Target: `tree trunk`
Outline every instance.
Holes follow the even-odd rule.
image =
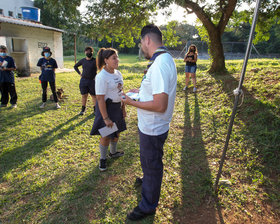
[[[209,73],[213,73],[226,74],[225,60],[222,43],[221,38],[225,28],[237,4],[237,0],[228,0],[226,1],[222,0],[216,2],[220,5],[218,10],[222,13],[220,17],[219,22],[214,24],[211,17],[215,17],[215,13],[211,14],[206,7],[206,11],[204,10],[205,6],[201,5],[199,1],[195,0],[175,0],[175,3],[186,9],[188,13],[195,13],[207,31],[208,35],[210,41],[209,46],[212,63]]]
[[[209,47],[210,51],[211,63],[212,61],[211,67],[209,71],[209,73],[213,73],[226,74],[225,60],[224,53],[221,36],[219,33],[218,29],[215,29],[211,30],[207,30],[209,35],[210,42]]]

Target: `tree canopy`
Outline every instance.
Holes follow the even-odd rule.
[[[208,40],[209,49],[212,60],[210,72],[220,72],[225,71],[225,61],[222,43],[222,36],[228,25],[234,26],[238,26],[243,22],[251,22],[254,8],[254,0],[215,0],[210,2],[206,0],[164,0],[160,1],[152,0],[148,1],[144,0],[92,0],[88,2],[88,11],[83,18],[79,20],[78,30],[90,37],[101,39],[105,38],[109,41],[113,40],[120,43],[120,47],[133,47],[135,44],[135,38],[139,38],[141,28],[150,21],[151,16],[160,8],[165,8],[174,3],[184,8],[187,13],[195,13],[201,23],[200,35]],[[262,0],[258,23],[256,29],[257,33],[255,41],[268,40],[270,36],[269,30],[275,23],[275,18],[280,18],[280,4],[279,0]],[[81,0],[34,0],[49,10],[56,13],[57,18],[49,18],[67,24],[79,17],[76,7],[81,4]],[[172,34],[172,23],[165,34],[166,41],[173,41],[175,45],[177,39]],[[249,8],[245,10],[241,10],[244,4],[248,4]]]

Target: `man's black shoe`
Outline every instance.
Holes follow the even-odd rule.
[[[136,187],[141,186],[143,182],[142,178],[138,177],[137,177],[135,181],[135,185]]]
[[[146,213],[142,211],[141,210],[138,205],[137,207],[135,207],[133,211],[127,215],[127,218],[130,220],[135,221],[140,220],[148,216],[156,214],[155,213],[155,211],[148,213]]]

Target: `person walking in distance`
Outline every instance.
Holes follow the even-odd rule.
[[[41,69],[41,74],[39,78],[43,92],[42,97],[42,102],[43,102],[40,108],[45,108],[47,99],[47,88],[49,82],[51,89],[54,98],[55,106],[57,109],[61,108],[59,104],[58,105],[58,100],[56,92],[55,79],[55,69],[58,68],[57,63],[55,59],[51,57],[52,53],[49,47],[44,47],[42,52],[41,54],[43,57],[39,59],[39,60],[37,64]]]
[[[95,110],[96,97],[95,94],[95,78],[97,70],[96,64],[96,60],[93,56],[93,52],[94,52],[92,47],[86,47],[84,52],[85,52],[86,57],[77,62],[74,66],[75,71],[81,76],[79,87],[80,88],[80,92],[82,96],[82,107],[81,112],[78,114],[83,116],[86,110],[86,106],[87,102],[88,94],[90,94],[93,102],[94,110]],[[82,66],[82,74],[79,70],[78,66]]]
[[[143,173],[143,178],[137,178],[138,182],[142,183],[142,198],[140,202],[127,217],[131,220],[139,220],[155,213],[159,201],[163,172],[163,164],[162,160],[163,154],[163,147],[168,135],[169,127],[173,113],[176,94],[177,74],[175,63],[172,57],[163,45],[162,38],[162,33],[157,26],[152,24],[144,27],[141,32],[141,49],[145,57],[149,62],[139,90],[134,89],[129,92],[139,92],[139,101],[134,101],[125,94],[122,100],[125,104],[133,106],[137,108],[138,120],[138,127],[140,143],[140,160]]]
[[[119,139],[120,133],[126,129],[126,125],[125,120],[126,114],[124,105],[121,101],[123,86],[123,79],[121,73],[117,70],[119,62],[118,54],[116,49],[110,48],[101,48],[97,55],[97,67],[99,72],[96,76],[96,82],[95,86],[97,102],[96,105],[96,110],[94,123],[90,135],[100,135],[99,129],[106,127],[112,128],[114,123],[116,124],[118,130],[107,136],[101,137],[99,146],[100,152],[100,160],[99,167],[100,171],[105,171],[107,168],[107,151],[110,144],[110,149],[109,158],[115,158],[120,157],[124,155],[124,151],[117,151],[117,144]]]
[[[184,91],[188,89],[188,85],[190,78],[191,75],[194,87],[193,90],[194,94],[197,90],[196,85],[196,72],[197,66],[196,64],[197,60],[197,56],[198,54],[196,46],[192,44],[189,48],[187,53],[186,54],[184,58],[184,62],[186,62],[185,71],[185,75],[186,77],[185,82],[185,86],[183,89]]]

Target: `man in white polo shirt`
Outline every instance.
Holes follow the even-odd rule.
[[[144,74],[140,89],[129,90],[135,92],[139,92],[139,101],[134,101],[125,95],[123,101],[125,104],[135,106],[138,112],[138,124],[140,143],[140,158],[143,175],[142,180],[138,179],[142,184],[142,199],[138,206],[134,208],[132,212],[127,215],[130,220],[139,220],[147,216],[155,213],[158,203],[160,195],[163,172],[163,165],[162,160],[164,143],[168,135],[169,127],[172,117],[176,93],[177,75],[176,67],[172,57],[167,51],[162,42],[162,34],[159,28],[154,25],[146,25],[141,32],[141,49],[145,56],[149,61],[148,67]]]

